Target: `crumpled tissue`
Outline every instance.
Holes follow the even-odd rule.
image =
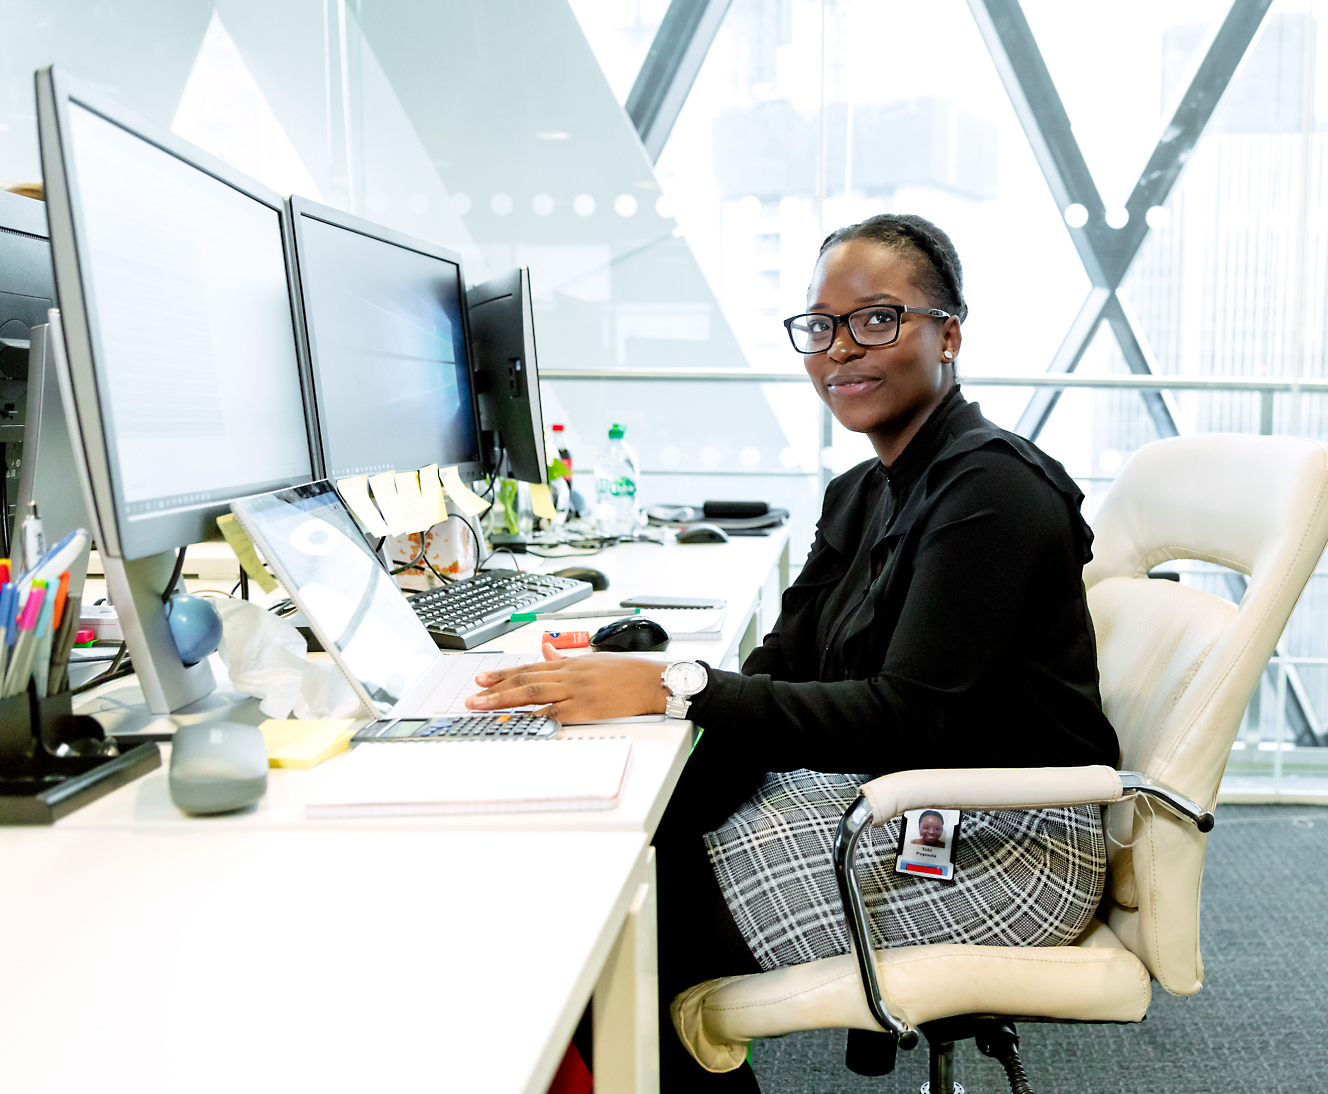
[[[223,620],[223,636],[218,651],[236,690],[260,699],[260,709],[268,718],[328,719],[354,716],[361,702],[334,664],[307,660],[307,642],[291,623],[249,601],[217,598],[214,602]]]

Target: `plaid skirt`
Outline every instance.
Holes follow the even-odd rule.
[[[1106,854],[1100,807],[1095,805],[1024,811],[964,811],[952,884],[894,872],[901,817],[863,833],[855,859],[876,948],[938,943],[960,943],[1003,946],[1050,946],[1070,944],[1090,922],[1104,890]],[[803,771],[769,774],[760,790],[718,829],[705,836],[709,857],[727,905],[748,946],[764,971],[851,952],[833,867],[832,842],[843,815],[870,776]]]

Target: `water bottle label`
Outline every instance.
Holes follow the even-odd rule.
[[[634,497],[636,493],[636,482],[628,476],[622,476],[614,480],[600,477],[597,481],[597,492],[602,495],[610,495],[616,497]]]

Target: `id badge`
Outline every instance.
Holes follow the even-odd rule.
[[[927,809],[906,811],[897,853],[896,872],[946,882],[955,881],[955,856],[959,835],[961,810]]]

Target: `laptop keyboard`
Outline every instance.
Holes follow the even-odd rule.
[[[524,625],[510,620],[513,613],[552,612],[590,596],[593,590],[589,583],[550,575],[501,570],[483,572],[468,578],[448,583],[437,589],[414,594],[407,599],[438,646],[447,649],[469,649]]]
[[[448,669],[418,706],[412,705],[416,709],[437,715],[475,714],[463,706],[465,699],[481,690],[473,678],[480,672],[490,672],[517,666],[532,660],[532,656],[511,654],[493,653],[489,654],[468,655],[462,658],[448,658]]]

